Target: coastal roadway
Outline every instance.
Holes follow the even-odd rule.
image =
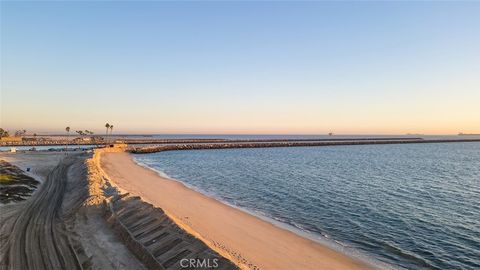
[[[61,161],[47,176],[45,181],[30,199],[26,201],[11,215],[3,215],[2,235],[7,238],[2,240],[0,264],[0,269],[33,269],[37,270],[58,269],[83,269],[75,250],[68,236],[65,226],[62,207],[63,202],[68,180],[68,170],[78,158],[75,156],[69,156]]]

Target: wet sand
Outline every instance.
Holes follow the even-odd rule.
[[[212,248],[244,269],[370,269],[371,267],[357,260],[288,231],[280,228],[254,216],[229,206],[209,197],[188,188],[179,182],[161,177],[155,172],[137,165],[127,153],[103,153],[101,157],[101,166],[112,182],[122,189],[139,196],[146,201],[162,209],[183,228],[203,241]]]

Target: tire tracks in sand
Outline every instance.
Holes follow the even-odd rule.
[[[21,207],[15,215],[10,215],[6,218],[14,220],[2,221],[5,224],[14,224],[11,226],[5,226],[1,228],[1,234],[5,236],[3,243],[2,252],[3,256],[0,259],[0,269],[34,269],[38,270],[49,269],[82,269],[82,266],[67,234],[62,211],[62,205],[68,180],[68,169],[78,160],[78,156],[71,156],[63,159],[48,175],[45,182],[40,186],[38,191]]]

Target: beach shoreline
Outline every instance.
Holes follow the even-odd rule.
[[[282,228],[259,217],[223,203],[190,188],[178,181],[160,176],[157,172],[137,164],[129,154],[121,152],[119,153],[102,153],[100,160],[101,167],[113,183],[122,189],[140,197],[144,200],[162,209],[180,226],[191,234],[199,238],[212,248],[244,269],[370,269],[374,267],[315,241],[301,236],[289,230]]]
[[[373,266],[374,268],[389,269],[396,269],[392,266],[377,260],[357,250],[352,248],[345,244],[331,238],[327,235],[314,233],[303,228],[297,224],[291,224],[286,221],[277,219],[262,211],[244,208],[240,206],[231,203],[216,194],[207,191],[189,184],[181,180],[173,178],[165,173],[147,165],[132,157],[132,159],[137,165],[149,170],[154,171],[160,177],[168,180],[177,182],[185,187],[228,206],[271,224],[283,230],[286,230],[302,237],[346,255],[354,258]]]

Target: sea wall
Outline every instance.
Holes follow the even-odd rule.
[[[377,138],[373,137],[369,138],[362,138],[350,139],[346,138],[298,139],[159,139],[161,138],[153,139],[120,138],[109,138],[105,139],[101,137],[95,137],[95,140],[79,140],[79,138],[71,138],[73,139],[51,137],[53,138],[30,138],[26,140],[19,139],[15,141],[0,141],[0,146],[38,146],[69,145],[97,145],[102,146],[106,144],[122,143],[131,144],[149,144],[196,143],[240,143],[249,142],[253,143],[260,142],[307,142],[330,141],[349,141],[356,140],[354,141],[389,140],[422,140],[422,138]]]
[[[480,139],[473,139],[441,140],[423,140],[415,139],[391,140],[386,140],[360,140],[338,141],[282,141],[260,142],[238,142],[216,143],[206,143],[184,144],[170,144],[151,147],[129,147],[126,151],[139,154],[160,152],[162,151],[185,150],[208,149],[220,149],[243,148],[258,148],[281,147],[298,147],[321,146],[352,145],[392,144],[400,144],[423,143],[441,143],[464,142],[480,142]]]

